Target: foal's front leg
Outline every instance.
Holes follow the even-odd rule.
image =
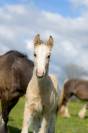
[[[26,103],[25,107],[24,112],[23,125],[21,133],[28,133],[28,129],[30,126],[32,122],[33,118],[32,113],[28,107]]]
[[[52,113],[50,118],[48,130],[48,133],[55,133],[55,126],[56,118],[56,114],[54,113]]]
[[[49,115],[46,115],[46,113],[43,117],[40,130],[39,133],[48,133],[49,120]]]

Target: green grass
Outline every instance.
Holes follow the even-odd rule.
[[[83,102],[77,101],[71,101],[69,105],[69,109],[71,114],[71,118],[67,119],[68,118],[63,118],[59,116],[57,117],[56,128],[56,133],[88,133],[88,114],[88,112],[86,116],[87,116],[85,119],[81,119],[79,118],[77,113],[78,113],[81,108],[84,104]],[[17,105],[15,107],[10,114],[10,116],[9,125],[8,123],[10,133],[20,133],[22,125],[23,114],[24,106],[24,98],[21,98]]]

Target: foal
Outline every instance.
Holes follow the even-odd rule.
[[[40,36],[39,34],[35,36],[34,43],[34,69],[32,78],[27,88],[26,95],[26,100],[24,112],[24,117],[22,131],[21,133],[28,133],[28,126],[29,128],[32,123],[33,127],[33,132],[36,133],[54,133],[55,131],[55,119],[57,107],[58,102],[57,85],[57,81],[55,76],[54,75],[50,76],[48,76],[48,72],[49,62],[51,54],[51,50],[53,45],[53,40],[52,36],[50,36],[48,41],[44,44],[43,41],[40,40]]]

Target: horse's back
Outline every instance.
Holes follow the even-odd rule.
[[[24,71],[25,72],[29,70],[30,68],[32,72],[33,68],[33,66],[34,66],[32,61],[27,58],[27,56],[17,51],[10,51],[4,54],[5,55],[0,56],[0,74],[4,73],[3,74],[5,73],[5,75],[11,74],[12,70],[13,69],[17,70],[18,69],[20,71]]]
[[[63,90],[63,94],[68,97],[68,96],[73,95],[74,95],[79,98],[84,100],[88,100],[88,80],[80,79],[71,79],[67,80],[64,84]]]
[[[21,59],[25,58],[26,60],[26,56],[23,54],[17,51],[8,51],[8,52],[0,56],[0,71],[3,71],[4,69],[4,73],[6,71],[7,73],[10,69],[11,71],[11,68],[14,63],[14,61],[18,60],[19,58],[23,58]]]
[[[32,76],[33,66],[33,62],[31,60],[27,59],[27,57],[23,54],[17,51],[10,51],[5,54],[1,56],[0,57],[0,91],[1,95],[0,93],[1,97],[3,93],[4,94],[6,94],[2,92],[7,92],[5,91],[9,92],[8,94],[9,96],[11,91],[12,93],[13,88],[16,87],[20,88],[22,89],[18,91],[21,91],[23,93],[24,93],[26,89],[27,85],[29,81]],[[20,92],[18,93],[20,94]],[[22,91],[23,90],[23,92]]]

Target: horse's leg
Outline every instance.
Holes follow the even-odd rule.
[[[62,98],[59,108],[59,112],[62,117],[66,117],[69,118],[70,116],[70,114],[68,110],[68,105],[67,107],[68,102],[72,95],[71,95],[69,91],[68,93],[64,91],[63,93],[64,93],[62,97]]]
[[[78,115],[79,115],[79,117],[83,119],[84,117],[85,119],[86,112],[88,108],[88,103],[87,105],[86,103],[80,111]]]
[[[7,129],[8,116],[11,110],[16,104],[19,98],[18,97],[16,98],[11,99],[13,100],[7,101],[3,100],[1,101],[2,111],[2,116],[5,130],[5,132],[8,132]]]
[[[67,104],[68,102],[68,98],[65,98],[65,96],[60,107],[59,112],[62,117],[66,117],[69,118],[70,117],[70,113],[69,113]]]
[[[55,133],[55,126],[56,118],[56,114],[52,113],[54,114],[51,114],[51,117],[49,123],[48,133]]]
[[[4,100],[1,101],[2,113],[2,117],[1,115],[2,119],[2,125],[3,129],[0,129],[4,131],[2,132],[6,131],[4,132],[6,133],[8,132],[7,128],[8,116],[7,112],[8,112],[7,108],[8,104],[8,102]]]
[[[70,115],[67,105],[62,105],[60,109],[60,114],[62,117],[66,117],[69,118],[70,116]]]
[[[41,123],[41,127],[39,131],[39,133],[48,133],[48,129],[49,125],[50,115],[48,114],[43,114],[43,118]]]
[[[32,125],[33,129],[33,133],[38,133],[40,128],[41,123],[41,119],[39,118],[35,118],[33,121],[33,127]]]
[[[5,127],[5,123],[2,117],[2,115],[0,115],[0,133],[6,133]]]
[[[33,114],[32,109],[30,110],[27,105],[28,104],[25,104],[24,113],[23,124],[21,133],[28,133],[28,128],[30,128],[30,126],[33,120]]]

